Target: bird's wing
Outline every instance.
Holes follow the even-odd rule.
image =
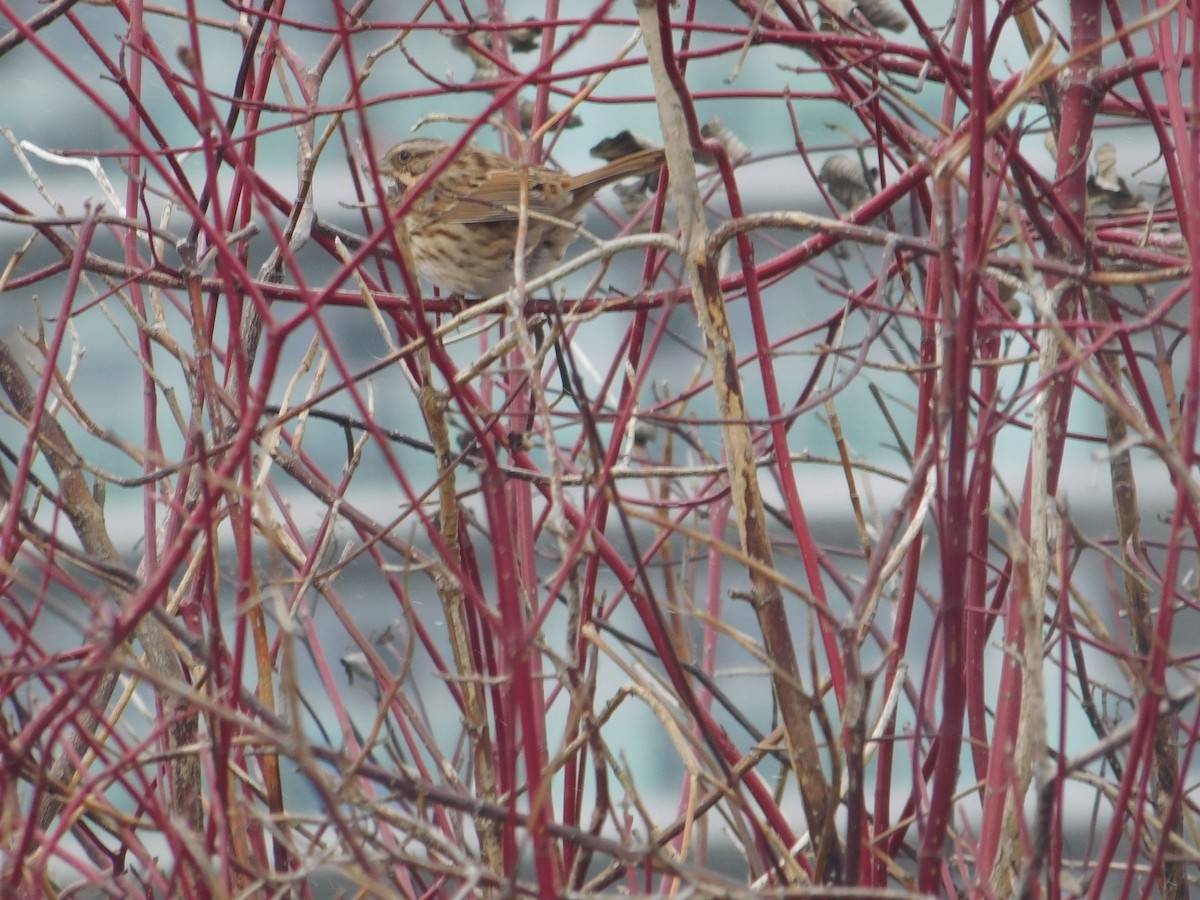
[[[467,195],[458,195],[454,192],[435,189],[447,199],[453,199],[458,201],[438,217],[440,221],[451,223],[496,223],[517,221],[522,200],[521,178],[517,171],[492,172],[484,182],[473,187]],[[550,190],[544,185],[530,180],[524,200],[530,213],[534,215],[553,216],[560,212],[564,202],[570,201],[563,191]]]

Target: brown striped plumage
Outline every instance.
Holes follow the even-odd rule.
[[[405,226],[413,257],[420,272],[440,286],[470,296],[488,297],[513,286],[513,267],[524,180],[527,228],[524,259],[526,279],[546,273],[559,263],[576,236],[585,206],[603,187],[624,178],[650,175],[664,164],[662,150],[645,150],[616,160],[596,170],[575,177],[533,164],[524,166],[504,156],[470,146],[460,152],[415,201],[400,224]],[[397,207],[409,189],[451,149],[446,142],[429,139],[413,139],[396,145],[381,159],[381,172],[393,181],[388,204]]]

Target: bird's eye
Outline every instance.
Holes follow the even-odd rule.
[[[398,156],[400,162],[407,162],[411,160],[412,156],[412,151],[406,149],[401,151]]]

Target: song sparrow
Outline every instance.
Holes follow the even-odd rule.
[[[602,187],[621,179],[655,173],[663,164],[662,150],[645,150],[615,160],[596,170],[575,177],[537,165],[525,165],[498,154],[470,146],[463,149],[423,191],[406,213],[403,221],[413,258],[420,272],[442,287],[471,296],[489,297],[513,286],[515,247],[522,202],[526,204],[525,278],[535,278],[556,266],[576,237],[584,208]],[[381,162],[381,173],[392,181],[388,204],[395,208],[419,179],[442,159],[451,145],[434,139],[414,139],[400,143],[387,152]]]

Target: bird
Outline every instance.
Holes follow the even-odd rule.
[[[469,144],[457,152],[412,202],[395,226],[400,240],[408,245],[419,272],[439,286],[465,296],[492,297],[513,287],[517,235],[522,217],[525,221],[524,278],[533,279],[555,268],[579,233],[584,209],[601,189],[624,178],[645,177],[658,172],[665,160],[662,149],[647,149],[616,159],[595,170],[574,176],[543,166],[523,163]],[[387,206],[395,211],[420,179],[441,163],[454,146],[442,140],[417,138],[401,142],[386,152],[380,162],[380,174],[388,181]]]

